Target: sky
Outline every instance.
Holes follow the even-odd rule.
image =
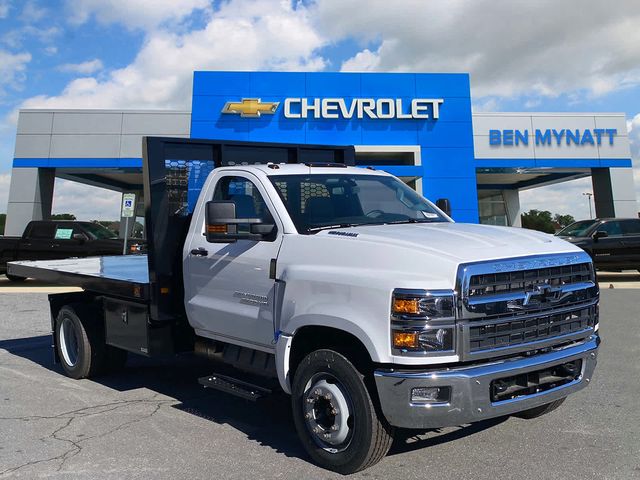
[[[626,112],[634,164],[640,165],[640,1],[618,0],[615,5],[595,0],[395,0],[95,0],[0,0],[0,212],[5,212],[13,156],[17,114],[19,108],[113,108],[190,109],[192,72],[196,70],[363,71],[408,72],[470,72],[473,111]],[[82,219],[118,217],[119,194],[56,180],[53,212],[72,212]],[[588,202],[582,193],[592,191],[589,178],[521,193],[521,209],[538,208],[582,218],[589,217]],[[640,195],[640,169],[635,169],[636,189]]]

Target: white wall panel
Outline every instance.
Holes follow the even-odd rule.
[[[53,118],[53,113],[49,112],[21,112],[18,117],[17,132],[18,135],[23,134],[51,134]]]
[[[51,158],[115,158],[119,156],[120,148],[120,135],[90,135],[53,135],[51,142]]]
[[[474,142],[475,156],[480,159],[484,158],[575,159],[585,158],[592,159],[606,158],[611,159],[630,159],[629,142],[626,131],[626,120],[624,114],[568,114],[538,113],[527,114],[511,113],[499,114],[501,113],[487,114],[479,113],[473,115]],[[489,145],[489,133],[491,129],[504,130],[527,130],[529,134],[529,145]],[[581,138],[585,130],[590,130],[595,144],[576,144],[573,140],[567,145],[566,130],[578,130]],[[609,135],[602,135],[601,146],[597,146],[597,139],[593,133],[594,128],[610,129],[614,127],[617,131],[613,145],[609,145]],[[535,130],[551,131],[551,144],[536,144]],[[565,130],[559,146],[552,130],[559,132]]]
[[[122,113],[107,113],[89,112],[85,113],[67,112],[55,112],[53,120],[53,134],[120,134],[122,125]]]
[[[190,131],[190,113],[125,113],[123,119],[123,123],[122,134],[128,134],[151,135],[164,135],[168,136],[179,135],[188,135]]]
[[[599,152],[599,158],[608,159],[627,159],[631,157],[630,148],[627,135],[614,138],[614,145],[610,145],[608,137],[607,138],[603,138],[602,143],[598,148]]]
[[[624,115],[619,115],[615,116],[611,115],[605,115],[601,116],[595,116],[595,122],[596,128],[607,129],[614,128],[612,129],[617,129],[617,134],[620,136],[626,136],[627,134],[626,119]]]
[[[16,138],[14,158],[45,158],[49,157],[51,135],[17,135]]]

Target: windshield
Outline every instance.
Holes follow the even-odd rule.
[[[83,223],[82,228],[94,238],[99,240],[106,239],[114,239],[118,238],[117,234],[103,226],[99,224],[95,223]]]
[[[586,232],[598,221],[594,220],[586,220],[584,221],[580,221],[573,223],[556,233],[557,236],[568,237],[579,237],[586,236]]]
[[[368,175],[327,174],[329,175],[290,175],[269,177],[280,195],[299,233],[313,233],[322,229],[374,224],[440,222],[448,221],[434,206],[401,181],[393,177]]]

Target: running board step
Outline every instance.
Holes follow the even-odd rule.
[[[227,376],[215,373],[213,374],[199,378],[198,382],[206,388],[211,388],[253,401],[255,401],[272,393],[271,390],[257,385],[246,382]]]

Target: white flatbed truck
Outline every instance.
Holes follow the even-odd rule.
[[[82,287],[83,292],[50,295],[54,355],[70,378],[88,378],[125,364],[127,352],[150,356],[192,351],[235,368],[236,376],[212,374],[199,380],[203,385],[252,400],[268,394],[275,386],[290,395],[296,429],[309,456],[320,466],[343,473],[357,472],[381,460],[390,448],[396,428],[431,429],[511,415],[533,418],[557,408],[568,395],[585,387],[593,376],[598,350],[598,289],[591,260],[582,250],[558,238],[522,229],[453,223],[448,215],[392,175],[371,169],[353,167],[354,148],[150,138],[144,138],[144,182],[148,255],[9,263],[9,274]]]

